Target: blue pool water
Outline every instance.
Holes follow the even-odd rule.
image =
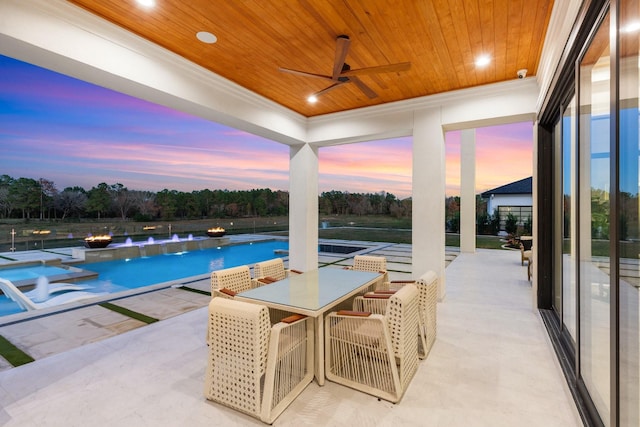
[[[0,277],[4,278],[13,282],[20,280],[36,279],[40,276],[50,276],[64,274],[70,272],[66,269],[58,267],[38,265],[33,265],[35,266],[12,268],[6,268],[0,269]]]
[[[75,265],[81,269],[93,271],[99,274],[97,279],[78,282],[91,286],[91,292],[104,292],[115,293],[165,282],[173,281],[204,274],[217,270],[243,265],[251,266],[257,262],[283,256],[274,250],[288,250],[288,242],[284,241],[261,242],[233,245],[195,251],[161,255],[155,256]],[[0,295],[0,316],[16,313],[22,311],[14,302]]]
[[[174,253],[155,256],[76,265],[80,268],[99,273],[98,279],[82,283],[103,283],[107,281],[113,286],[121,287],[121,291],[203,274],[207,274],[213,271],[247,264],[251,266],[256,262],[274,258],[278,256],[274,251],[280,249],[288,249],[288,243],[280,241],[263,242],[226,246],[189,252]]]

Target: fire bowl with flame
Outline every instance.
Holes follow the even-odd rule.
[[[226,230],[224,228],[220,227],[214,227],[216,228],[211,228],[207,230],[207,235],[210,237],[221,237],[225,235],[226,234]]]
[[[108,246],[112,241],[111,236],[107,235],[99,235],[95,236],[89,236],[84,239],[84,243],[87,248],[104,248]]]

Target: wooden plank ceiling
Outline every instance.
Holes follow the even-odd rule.
[[[68,0],[71,2],[246,88],[307,117],[408,99],[517,78],[517,70],[528,69],[528,76],[534,76],[537,70],[544,38],[551,12],[553,0],[371,0],[155,0],[155,7],[142,7],[134,0]],[[407,62],[411,63],[410,70],[356,76],[378,96],[371,99],[355,84],[344,84],[318,97],[318,103],[310,104],[306,98],[337,81],[281,72],[279,66],[332,77],[337,41],[339,35],[348,35],[350,43],[345,60],[353,70],[362,68]],[[218,38],[215,44],[204,44],[195,37],[198,31],[209,31]],[[492,59],[484,69],[475,66],[476,58],[484,54]]]

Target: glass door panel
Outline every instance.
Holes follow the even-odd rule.
[[[576,171],[575,140],[575,109],[575,96],[565,110],[562,120],[562,220],[562,300],[563,326],[568,330],[575,343],[576,335],[576,241],[575,237],[576,217],[575,176]]]
[[[619,141],[620,163],[619,173],[620,191],[620,210],[618,218],[620,223],[619,248],[620,257],[619,264],[619,317],[619,373],[620,426],[640,426],[640,357],[639,353],[640,329],[639,316],[640,300],[639,296],[640,276],[640,221],[638,213],[639,209],[640,177],[639,99],[640,95],[639,49],[640,33],[640,7],[637,1],[621,2],[619,60],[620,87],[619,92]]]
[[[580,198],[579,215],[580,275],[579,298],[580,340],[579,357],[580,375],[605,425],[609,425],[610,413],[610,277],[609,273],[611,264],[610,252],[610,77],[609,20],[608,14],[590,43],[580,63],[579,88],[579,157],[580,165],[579,172]]]

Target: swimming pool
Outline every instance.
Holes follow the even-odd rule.
[[[165,254],[155,256],[75,265],[82,269],[98,273],[98,279],[84,280],[78,282],[92,287],[90,292],[100,292],[117,293],[161,283],[170,282],[211,273],[213,271],[243,265],[252,265],[259,261],[286,256],[288,241],[266,241],[219,247],[194,251]],[[21,312],[17,304],[7,298],[0,296],[0,316]]]
[[[60,267],[41,265],[27,267],[5,268],[0,270],[0,277],[7,279],[16,284],[16,282],[32,279],[36,279],[40,276],[48,276],[59,275],[68,273],[68,270]]]

